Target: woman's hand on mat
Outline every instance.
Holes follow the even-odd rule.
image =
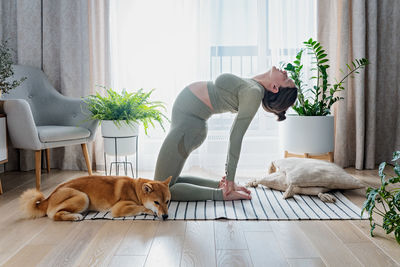
[[[251,194],[251,191],[245,187],[243,186],[238,185],[232,181],[228,181],[226,180],[226,176],[223,176],[219,184],[219,188],[221,188],[227,184],[228,186],[228,191],[242,191],[248,194]]]
[[[218,188],[222,189],[225,185],[226,183],[226,176],[224,176],[221,178],[221,182],[220,180]]]
[[[228,181],[227,182],[226,177],[223,177],[220,183],[220,188],[221,188],[223,192],[223,196],[224,200],[232,200],[247,199],[251,199],[250,191],[244,187],[236,185],[233,181]]]

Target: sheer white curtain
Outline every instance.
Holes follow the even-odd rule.
[[[273,65],[278,65],[283,61],[293,60],[303,41],[315,35],[316,21],[315,16],[316,0],[194,0],[190,1],[180,0],[146,0],[120,0],[111,2],[110,13],[112,87],[118,90],[156,89],[153,94],[153,99],[165,101],[169,117],[176,96],[186,85],[194,81],[215,79],[219,73],[230,72],[246,78],[266,71]],[[248,174],[265,170],[268,162],[281,156],[276,118],[260,109],[244,138],[238,169],[238,175]],[[190,155],[184,170],[196,166],[210,170],[219,175],[223,175],[228,144],[229,131],[235,114],[214,115],[209,121],[209,134],[204,144]],[[159,128],[149,130],[149,136],[145,136],[143,131],[140,137],[139,154],[139,162],[140,170],[153,170],[159,149],[166,134]]]

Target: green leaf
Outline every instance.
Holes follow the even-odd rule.
[[[386,162],[382,162],[379,166],[379,176],[382,177],[386,175],[383,173],[383,172],[386,166]]]
[[[374,237],[373,230],[375,229],[376,225],[375,223],[370,223],[371,229],[370,228],[370,233],[371,237]]]
[[[396,165],[394,168],[394,173],[395,171],[396,175],[400,176],[400,165]]]
[[[400,225],[397,225],[397,226],[394,233],[397,243],[400,245]]]
[[[393,153],[393,157],[392,161],[396,161],[400,159],[400,151],[396,151],[394,152]]]

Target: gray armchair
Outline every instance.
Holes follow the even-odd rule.
[[[41,164],[41,151],[45,149],[46,151],[47,170],[50,172],[49,158],[50,154],[49,149],[71,145],[81,144],[89,175],[92,175],[91,165],[86,144],[94,139],[98,123],[97,121],[85,121],[89,112],[85,104],[82,99],[71,98],[63,96],[52,86],[43,72],[39,69],[31,67],[14,65],[14,78],[19,79],[22,77],[28,77],[20,86],[13,90],[8,94],[3,95],[4,105],[4,111],[7,115],[7,123],[9,135],[14,148],[35,150],[36,188],[40,190]]]

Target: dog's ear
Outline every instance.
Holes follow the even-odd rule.
[[[163,183],[167,185],[169,185],[172,178],[172,176],[169,176]]]
[[[151,184],[149,183],[144,183],[142,187],[143,192],[148,193],[152,192],[153,190],[153,188]]]

